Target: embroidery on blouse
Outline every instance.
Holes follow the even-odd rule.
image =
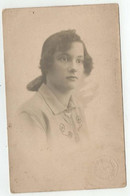
[[[72,138],[73,134],[71,131],[67,131],[65,128],[65,126],[62,122],[59,126],[59,128],[62,134],[69,137],[70,138]]]

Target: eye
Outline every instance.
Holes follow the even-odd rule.
[[[76,63],[81,64],[83,64],[84,60],[83,62],[83,59],[76,59]]]
[[[65,63],[68,62],[69,58],[65,55],[63,55],[59,57],[58,60]]]

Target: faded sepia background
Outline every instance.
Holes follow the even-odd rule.
[[[39,64],[42,45],[48,36],[61,30],[76,29],[77,33],[81,36],[86,45],[88,52],[93,59],[94,65],[93,63],[94,68],[91,74],[88,78],[84,79],[77,90],[77,96],[79,96],[84,105],[90,141],[88,153],[90,157],[86,160],[87,174],[85,180],[87,182],[83,189],[91,188],[122,187],[126,185],[125,178],[124,142],[123,125],[122,96],[121,89],[121,77],[120,54],[119,18],[118,13],[118,6],[115,4],[111,5],[100,5],[78,6],[66,7],[44,8],[16,9],[8,9],[3,12],[4,38],[5,67],[6,77],[6,87],[8,124],[9,128],[9,142],[11,139],[11,132],[15,118],[17,108],[34,94],[26,90],[26,86],[31,80],[40,75]],[[107,175],[102,167],[102,159],[105,164],[105,168],[108,168]],[[79,183],[77,178],[77,183],[75,186]],[[81,185],[79,188],[83,188]]]

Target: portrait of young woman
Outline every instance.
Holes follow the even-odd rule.
[[[41,75],[35,79],[27,85],[27,89],[31,91],[37,91],[20,109],[18,115],[19,116],[25,130],[26,128],[32,131],[32,136],[35,129],[34,136],[38,133],[40,134],[40,138],[44,138],[45,145],[51,145],[55,146],[59,144],[62,146],[68,144],[72,145],[73,144],[79,143],[87,139],[87,126],[82,104],[73,95],[74,90],[83,76],[84,75],[88,77],[92,69],[92,59],[88,53],[86,47],[84,43],[78,34],[76,34],[76,30],[63,30],[52,35],[47,38],[43,45],[41,55],[40,63]]]

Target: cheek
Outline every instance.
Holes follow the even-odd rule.
[[[78,70],[78,75],[81,76],[82,76],[84,71],[84,67],[82,65]]]
[[[57,65],[54,65],[52,70],[52,74],[57,75],[59,77],[61,77],[66,74],[67,70],[65,66],[59,64],[55,64]]]
[[[53,83],[57,84],[61,84],[65,79],[66,75],[66,71],[63,69],[57,67],[53,67],[53,68],[49,70],[48,74],[49,80]]]

